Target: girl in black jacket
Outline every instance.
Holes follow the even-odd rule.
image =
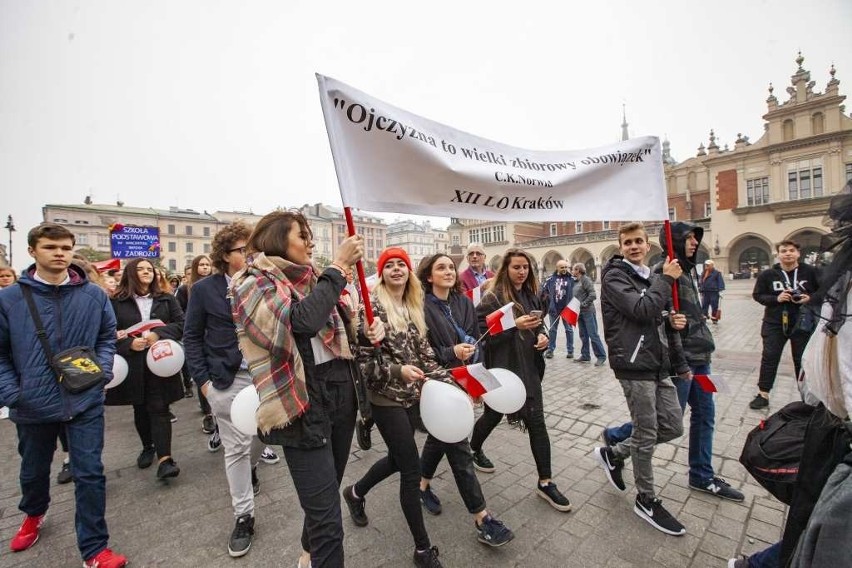
[[[172,432],[169,405],[183,397],[183,389],[179,373],[167,378],[154,375],[147,366],[146,359],[148,348],[161,339],[170,339],[178,341],[182,338],[184,315],[174,296],[160,290],[153,265],[148,259],[132,259],[126,266],[112,303],[116,316],[118,333],[117,353],[127,360],[129,372],[125,381],[116,387],[107,391],[106,405],[133,405],[135,426],[143,447],[137,459],[137,467],[144,469],[152,465],[155,452],[158,458],[157,479],[164,479],[179,476],[180,470],[171,455],[171,444]],[[128,336],[126,329],[138,323],[159,318],[166,325],[137,336]]]

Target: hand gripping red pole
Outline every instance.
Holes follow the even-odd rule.
[[[666,220],[664,223],[668,257],[670,261],[676,258],[674,251],[671,224],[670,220]],[[672,286],[672,302],[675,312],[679,312],[679,303],[678,284],[676,279]]]
[[[356,267],[359,281],[361,288],[361,294],[368,325],[372,325],[374,317],[369,295],[369,290],[366,283],[366,279],[362,260],[357,260]],[[344,213],[349,236],[355,236],[355,228],[350,206],[344,206]]]

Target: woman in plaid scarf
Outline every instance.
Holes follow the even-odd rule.
[[[277,211],[265,216],[257,223],[247,245],[250,254],[244,271],[236,274],[231,284],[231,304],[241,349],[261,401],[256,416],[260,437],[266,444],[281,444],[305,516],[302,545],[311,555],[300,560],[300,566],[335,567],[344,566],[343,535],[338,487],[351,444],[355,418],[355,402],[349,363],[353,357],[344,320],[337,304],[346,283],[345,270],[363,256],[363,237],[349,237],[339,245],[333,264],[318,275],[312,261],[312,234],[304,216],[297,212]]]

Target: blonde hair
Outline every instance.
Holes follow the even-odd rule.
[[[421,335],[425,337],[428,330],[425,320],[424,301],[424,296],[421,283],[410,270],[402,300],[409,319],[406,319],[405,315],[395,308],[393,300],[386,287],[380,273],[379,279],[372,291],[378,302],[384,307],[387,314],[388,323],[393,331],[402,332],[407,330],[409,323],[413,323]]]

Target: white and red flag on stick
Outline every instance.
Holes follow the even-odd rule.
[[[492,336],[513,328],[516,327],[514,316],[512,309],[514,302],[510,302],[486,316],[486,323],[488,327],[488,331]]]
[[[502,386],[500,382],[481,363],[450,369],[450,372],[455,381],[473,398],[477,398],[486,392],[491,391]]]
[[[724,394],[730,394],[731,390],[729,386],[722,376],[718,375],[709,375],[697,374],[693,376],[693,380],[697,382],[700,388],[706,392],[711,393],[717,392]]]
[[[481,285],[471,289],[465,290],[465,295],[472,300],[474,307],[478,306],[481,301],[482,297],[482,287]]]
[[[158,327],[162,327],[166,325],[161,319],[153,319],[140,322],[127,328],[126,331],[127,335],[136,336],[152,330]]]
[[[575,296],[565,307],[560,314],[562,318],[572,326],[576,326],[581,308],[581,303]]]

